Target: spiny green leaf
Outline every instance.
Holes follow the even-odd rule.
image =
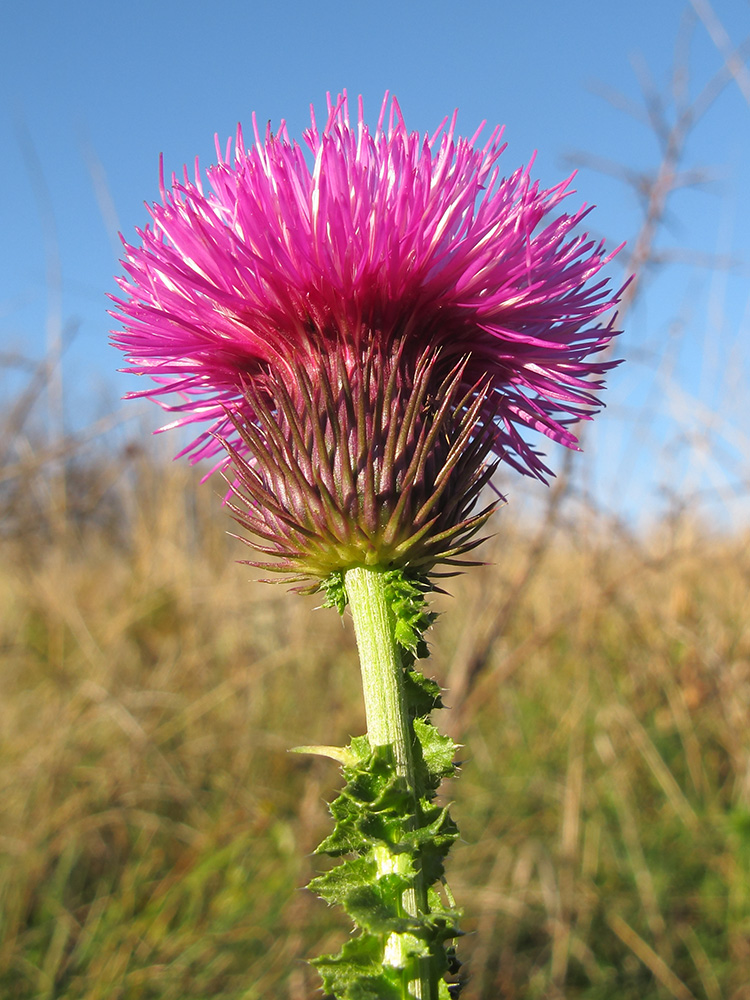
[[[402,618],[397,618],[394,631],[394,638],[397,643],[408,650],[416,656],[417,646],[421,637],[410,622]]]
[[[378,977],[365,977],[352,984],[344,1000],[392,1000],[402,1000],[403,995],[400,987],[394,985],[384,974]]]
[[[372,935],[363,934],[346,942],[338,955],[324,955],[312,962],[321,975],[326,990],[341,1000],[403,1000],[401,988],[382,966],[383,944],[380,938]]]
[[[442,708],[441,689],[435,681],[426,677],[419,671],[407,670],[404,675],[404,682],[407,707],[412,718],[428,716],[433,710]]]
[[[437,616],[428,609],[426,595],[432,588],[429,582],[421,578],[408,576],[404,570],[391,570],[386,575],[386,596],[395,619],[394,638],[407,654],[405,665],[409,666],[416,658],[423,658],[429,654],[423,637],[428,628],[433,624]]]
[[[361,832],[371,843],[386,846],[392,851],[403,850],[404,838],[403,830],[404,820],[402,816],[385,813],[378,814],[369,813],[363,815],[358,824],[358,828]]]
[[[420,743],[424,762],[431,777],[441,780],[454,774],[455,769],[453,761],[458,747],[449,736],[444,736],[430,723],[422,719],[416,718],[413,723],[414,731]]]
[[[368,885],[375,879],[377,870],[376,863],[367,856],[345,861],[335,868],[315,878],[309,883],[308,888],[324,899],[330,904],[343,903],[344,899],[353,889]]]
[[[335,607],[340,615],[343,615],[347,604],[348,600],[344,583],[344,572],[338,570],[332,572],[329,576],[321,581],[319,589],[324,591],[325,595],[323,607]]]
[[[344,904],[346,910],[358,926],[368,932],[386,937],[393,933],[401,934],[418,932],[420,928],[420,921],[400,913],[400,898],[406,885],[405,880],[396,875],[387,875],[368,886],[361,886],[348,894]]]
[[[359,765],[364,765],[368,760],[372,752],[367,735],[358,737],[353,737],[348,748],[356,759]]]
[[[356,826],[360,815],[360,810],[352,800],[342,794],[328,806],[335,821],[334,831],[317,847],[316,853],[325,853],[335,857],[346,853],[363,852],[368,849],[368,842]]]
[[[387,746],[375,748],[369,758],[357,767],[344,767],[344,774],[348,782],[344,793],[362,803],[377,804],[389,791],[405,787],[395,770],[392,747]]]

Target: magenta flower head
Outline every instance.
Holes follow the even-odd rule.
[[[529,437],[538,432],[570,448],[578,444],[570,425],[596,411],[602,374],[613,364],[601,355],[616,332],[604,316],[619,300],[600,271],[612,256],[579,229],[587,208],[567,214],[561,207],[570,192],[570,179],[543,191],[525,167],[501,176],[502,129],[495,129],[484,144],[455,135],[455,115],[431,136],[408,132],[397,103],[386,96],[374,131],[365,122],[360,100],[358,122],[350,124],[346,95],[330,102],[322,131],[313,116],[302,147],[288,138],[285,125],[246,148],[241,130],[208,173],[209,191],[197,174],[162,186],[162,201],[149,209],[153,221],[126,250],[115,316],[124,326],[112,339],[129,357],[128,371],[150,375],[156,384],[143,392],[177,415],[169,427],[203,424],[203,429],[182,454],[232,463],[233,511],[283,571],[318,580],[353,565],[407,567],[420,575],[467,552],[490,511],[474,507],[498,460],[543,480],[549,472]]]

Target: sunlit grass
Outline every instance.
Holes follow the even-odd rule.
[[[340,783],[334,764],[286,753],[293,745],[342,742],[364,727],[352,632],[332,611],[252,580],[254,572],[233,562],[245,552],[224,534],[229,523],[211,484],[199,487],[185,469],[157,470],[136,457],[111,470],[95,517],[71,518],[63,538],[6,537],[0,574],[1,724],[0,995],[16,1000],[126,998],[269,998],[307,1000],[320,993],[304,957],[337,948],[348,927],[335,913],[302,889],[318,862],[308,854],[329,828],[325,804]],[[535,542],[511,506],[499,514],[496,536],[482,552],[493,564],[454,580],[433,637],[432,673],[458,693],[441,720],[464,745],[462,777],[446,790],[465,839],[452,856],[448,883],[467,913],[459,949],[468,977],[466,999],[533,998],[745,1000],[750,994],[750,629],[748,625],[750,554],[744,538],[708,541],[685,521],[644,543],[616,535],[581,514],[543,549],[526,586],[518,587]]]

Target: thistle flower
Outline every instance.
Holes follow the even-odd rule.
[[[330,807],[336,826],[317,851],[344,860],[310,884],[323,899],[343,905],[358,927],[339,953],[315,960],[326,991],[344,1000],[366,997],[431,1000],[458,995],[453,948],[459,914],[444,881],[444,858],[459,832],[436,795],[443,779],[453,776],[456,745],[433,728],[429,714],[440,706],[439,687],[412,668],[427,652],[425,633],[434,618],[426,599],[436,567],[464,561],[494,505],[476,507],[500,460],[541,479],[549,472],[525,433],[535,430],[571,448],[577,443],[568,425],[594,412],[602,375],[612,364],[601,356],[616,331],[601,318],[618,300],[599,273],[608,260],[602,247],[576,230],[587,209],[568,215],[559,210],[571,181],[541,191],[525,167],[503,179],[499,165],[502,130],[494,129],[485,145],[455,136],[455,116],[430,137],[407,132],[397,101],[385,99],[375,131],[365,125],[361,104],[357,126],[350,126],[346,95],[331,103],[322,133],[314,120],[305,135],[308,152],[288,138],[285,126],[246,150],[241,130],[208,174],[212,192],[204,192],[199,174],[171,181],[136,247],[127,246],[117,316],[125,326],[113,339],[128,355],[132,372],[151,375],[156,385],[143,392],[177,415],[171,426],[209,424],[184,451],[194,460],[219,455],[232,489],[228,506],[275,568],[315,588],[322,585],[340,611],[349,606],[359,649],[367,734],[346,748],[304,747],[342,760],[347,786]]]
[[[406,566],[422,573],[465,552],[489,511],[471,512],[493,468],[490,455],[542,480],[550,472],[525,433],[534,430],[572,449],[578,442],[568,425],[595,412],[602,374],[613,364],[600,357],[616,331],[601,318],[619,299],[599,273],[609,259],[602,246],[577,231],[587,207],[567,215],[559,209],[572,179],[542,191],[526,167],[501,177],[502,129],[496,127],[485,144],[455,136],[456,114],[431,136],[408,132],[396,100],[385,99],[374,132],[364,122],[361,100],[357,125],[350,124],[346,94],[328,105],[327,125],[319,132],[314,115],[304,138],[309,153],[288,138],[285,125],[261,139],[254,117],[255,145],[247,151],[241,130],[207,174],[212,190],[205,193],[199,174],[161,186],[162,202],[149,209],[154,224],[139,232],[140,246],[127,246],[115,317],[125,325],[112,339],[129,357],[131,372],[151,375],[157,385],[142,392],[176,415],[169,427],[203,423],[205,428],[180,454],[233,460],[237,515],[285,571],[318,578],[355,563]]]

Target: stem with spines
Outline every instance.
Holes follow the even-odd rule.
[[[448,904],[432,884],[443,880],[443,860],[458,832],[446,809],[433,802],[441,780],[454,773],[455,744],[438,733],[428,719],[431,710],[440,707],[439,687],[411,668],[416,658],[427,654],[423,634],[434,618],[424,602],[429,586],[399,570],[357,566],[327,581],[328,602],[341,610],[349,603],[359,650],[368,733],[366,738],[354,739],[349,748],[299,748],[333,755],[342,762],[347,785],[330,807],[337,826],[317,851],[345,859],[339,866],[313,880],[310,887],[330,903],[342,903],[360,932],[346,943],[340,954],[315,960],[327,989],[340,1000],[450,1000],[458,995],[458,985],[448,985],[444,976],[458,967],[447,941],[457,936],[457,914],[446,886]]]
[[[360,660],[368,739],[371,748],[388,747],[392,753],[397,777],[402,778],[413,799],[412,808],[417,814],[418,808],[417,778],[414,765],[413,730],[407,711],[400,651],[395,638],[396,619],[387,597],[386,576],[382,571],[361,567],[347,571],[344,582],[355,630]],[[386,943],[383,963],[401,969],[408,967],[408,952],[418,944],[412,935],[392,933]],[[416,871],[412,885],[403,891],[402,904],[405,912],[414,917],[427,911],[427,900],[422,871]],[[378,878],[397,871],[409,876],[404,863],[409,864],[405,854],[392,853],[386,845],[374,849]],[[409,985],[420,1000],[433,1000],[428,971],[421,969],[420,978]]]

